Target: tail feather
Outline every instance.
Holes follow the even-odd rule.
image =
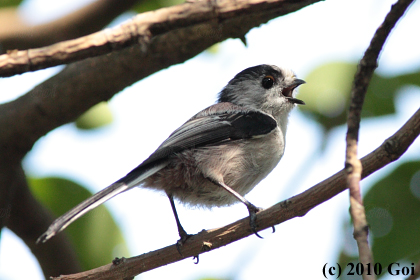
[[[38,239],[36,243],[44,243],[56,234],[66,228],[70,224],[77,219],[89,211],[103,203],[114,196],[128,189],[128,186],[123,183],[114,183],[81,203],[66,213],[55,220],[50,226],[46,232],[41,235]]]
[[[160,164],[143,170],[136,169],[137,176],[133,176],[133,172],[131,172],[125,177],[121,179],[95,194],[55,220],[49,227],[47,231],[38,238],[36,243],[44,243],[52,237],[63,230],[69,225],[83,215],[115,196],[125,191],[134,187],[142,182],[143,180],[152,175],[167,165],[164,163]]]

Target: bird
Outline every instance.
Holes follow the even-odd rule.
[[[250,221],[250,228],[258,237],[256,215],[261,210],[243,197],[273,170],[283,156],[285,148],[285,136],[290,112],[297,105],[305,105],[304,101],[294,97],[297,87],[305,83],[303,79],[298,79],[292,70],[273,65],[263,64],[247,68],[235,75],[219,93],[217,102],[193,116],[177,129],[144,161],[123,177],[79,204],[55,220],[43,234],[38,238],[37,243],[44,243],[86,213],[113,197],[137,186],[165,192],[170,202],[177,226],[180,238],[177,243],[182,245],[190,236],[182,226],[175,207],[175,199],[189,206],[219,207],[241,202],[247,207]]]

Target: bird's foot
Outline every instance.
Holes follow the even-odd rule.
[[[181,248],[190,237],[194,235],[187,234],[185,231],[181,231],[179,232],[180,238],[176,243],[176,246],[177,250],[182,257]]]
[[[249,212],[250,224],[251,229],[257,237],[262,238],[264,238],[263,237],[259,235],[257,229],[258,225],[256,221],[257,213],[265,209],[258,207],[257,207],[252,204],[248,204],[247,207]],[[275,228],[276,227],[272,226],[273,233],[275,232]]]

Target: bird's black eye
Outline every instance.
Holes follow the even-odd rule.
[[[266,89],[268,89],[272,87],[274,83],[274,79],[273,76],[269,75],[268,75],[264,77],[262,81],[262,86]]]

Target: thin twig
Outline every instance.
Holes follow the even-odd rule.
[[[249,221],[248,217],[220,228],[201,232],[187,240],[181,249],[182,257],[177,250],[176,245],[172,245],[146,254],[126,259],[122,259],[116,264],[110,264],[84,272],[70,275],[64,275],[52,279],[57,280],[70,280],[119,279],[128,278],[150,270],[216,249],[253,234],[249,226]],[[313,208],[335,196],[346,189],[346,173],[344,169],[302,193],[287,200],[279,203],[257,214],[258,224],[258,230],[263,230],[296,217],[303,216]],[[362,178],[366,177],[393,161],[397,160],[408,148],[420,134],[420,108],[394,135],[384,141],[384,143],[361,160],[364,168]]]
[[[400,19],[408,7],[414,0],[399,0],[391,9],[381,26],[377,30],[372,39],[370,44],[358,66],[358,70],[355,76],[354,82],[351,94],[351,101],[348,118],[348,129],[346,139],[347,146],[346,149],[346,157],[345,166],[347,173],[347,184],[349,189],[350,199],[350,212],[352,217],[354,228],[354,237],[358,244],[360,262],[366,266],[370,263],[373,263],[373,256],[368,244],[368,228],[360,188],[360,182],[362,171],[362,165],[357,156],[357,146],[362,107],[367,89],[373,73],[377,66],[377,62],[379,55],[388,36],[398,20]],[[363,273],[363,279],[376,279],[375,275],[368,275]]]

